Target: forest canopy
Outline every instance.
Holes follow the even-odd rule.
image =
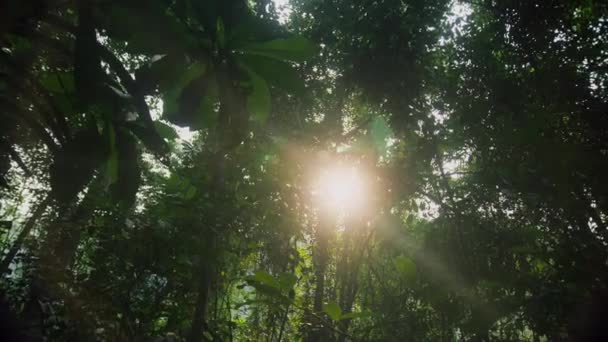
[[[11,0],[0,2],[0,339],[8,341],[320,341],[608,341],[608,184],[603,179],[608,173],[608,2],[596,0],[206,0]]]

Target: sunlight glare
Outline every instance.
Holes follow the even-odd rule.
[[[323,208],[334,210],[340,215],[347,211],[353,211],[361,209],[364,203],[365,193],[365,185],[359,172],[356,167],[339,166],[323,170],[319,177],[317,184],[313,192],[318,196],[317,199]]]

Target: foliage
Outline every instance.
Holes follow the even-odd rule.
[[[10,1],[0,4],[0,322],[3,339],[21,341],[448,341],[587,341],[608,339],[603,323],[608,305],[608,191],[602,178],[608,173],[608,6],[600,1],[494,1],[400,0],[348,1],[292,0],[286,13],[272,0],[39,1]],[[330,170],[356,170],[361,183],[324,184],[337,189],[319,189],[319,178]],[[333,191],[344,191],[338,204],[322,196]],[[345,173],[332,182],[348,181],[353,174]]]

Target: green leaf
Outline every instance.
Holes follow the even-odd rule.
[[[194,80],[200,77],[208,71],[208,68],[206,63],[199,62],[195,62],[188,66],[182,74],[176,86],[182,88],[183,88]]]
[[[173,141],[179,137],[176,131],[170,126],[160,121],[155,121],[154,123],[156,130],[161,137],[167,140],[172,141]]]
[[[215,75],[207,70],[204,65],[200,64],[196,66],[191,66],[174,88],[163,95],[163,117],[172,123],[181,126],[187,126],[193,129],[199,129],[203,127],[210,127],[214,125],[217,120],[217,103],[219,100],[219,91]]]
[[[206,71],[206,64],[201,62],[194,65],[188,63],[186,56],[179,54],[170,54],[166,55],[157,55],[151,58],[150,62],[142,65],[135,71],[135,75],[139,88],[147,93],[151,93],[157,89],[162,93],[169,92],[173,90],[182,88],[195,77],[197,72]]]
[[[299,62],[303,62],[309,59],[316,54],[317,50],[315,45],[304,37],[296,36],[288,38],[272,40],[260,43],[250,44],[242,47],[236,50],[244,53],[265,56],[280,60]]]
[[[256,55],[241,55],[236,57],[237,61],[249,68],[262,77],[270,84],[282,89],[295,95],[302,95],[305,90],[304,82],[293,66],[288,63],[267,57]]]
[[[71,93],[75,92],[74,77],[73,73],[69,72],[58,72],[54,73],[50,73],[46,74],[42,77],[40,82],[44,88],[53,93]]]
[[[270,112],[271,101],[269,88],[265,80],[247,66],[241,65],[249,76],[251,85],[251,91],[247,99],[247,108],[251,115],[253,115],[254,120],[262,123],[267,120]]]
[[[369,311],[363,311],[359,312],[353,312],[345,314],[341,316],[340,320],[354,319],[361,318],[369,317],[373,314]]]
[[[325,304],[323,307],[323,312],[325,312],[332,320],[337,321],[335,320],[340,320],[342,316],[342,311],[340,307],[337,303],[333,302],[332,302]]]
[[[383,154],[386,152],[387,144],[387,139],[393,134],[385,119],[380,116],[376,116],[372,121],[370,125],[370,133],[373,145],[379,153]]]
[[[394,261],[395,266],[400,273],[400,274],[405,280],[412,281],[416,278],[417,269],[415,263],[409,258],[405,256],[398,256]]]
[[[193,199],[197,192],[197,190],[194,186],[190,185],[187,189],[187,190],[183,197],[186,200],[188,200]]]
[[[213,335],[207,331],[204,331],[203,334],[206,339],[210,341],[213,341],[214,339]]]
[[[225,47],[225,29],[223,21],[221,17],[217,17],[216,30],[216,36],[219,47],[222,49]]]
[[[279,281],[273,277],[273,276],[268,273],[264,271],[257,271],[253,276],[247,277],[247,280],[258,282],[258,283],[269,286],[276,289],[280,289],[281,287]]]
[[[279,275],[278,279],[279,287],[283,290],[287,291],[291,290],[296,283],[297,281],[297,276],[293,274],[289,273],[283,273]]]

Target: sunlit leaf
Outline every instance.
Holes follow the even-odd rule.
[[[391,130],[388,124],[384,118],[380,116],[376,116],[372,121],[370,125],[370,133],[373,144],[377,151],[378,151],[382,154],[386,153],[387,144],[387,140],[392,134]]]
[[[362,311],[360,312],[353,312],[345,314],[340,317],[340,320],[355,319],[369,317],[373,314],[369,311]]]
[[[244,66],[244,69],[248,74],[251,86],[251,91],[247,98],[247,108],[252,115],[254,120],[260,122],[265,122],[268,118],[271,104],[270,93],[268,86],[265,80],[248,67]]]
[[[410,281],[414,280],[416,276],[417,270],[415,263],[409,258],[405,256],[398,256],[394,261],[395,266],[399,272],[400,275],[406,280]]]
[[[264,271],[256,271],[254,275],[247,277],[247,280],[258,282],[264,285],[265,285],[269,286],[273,288],[279,289],[282,287],[281,286],[278,280],[274,277],[268,273]]]
[[[329,302],[323,306],[323,312],[324,312],[333,320],[340,320],[342,316],[342,311],[340,307],[337,303],[333,302]]]

